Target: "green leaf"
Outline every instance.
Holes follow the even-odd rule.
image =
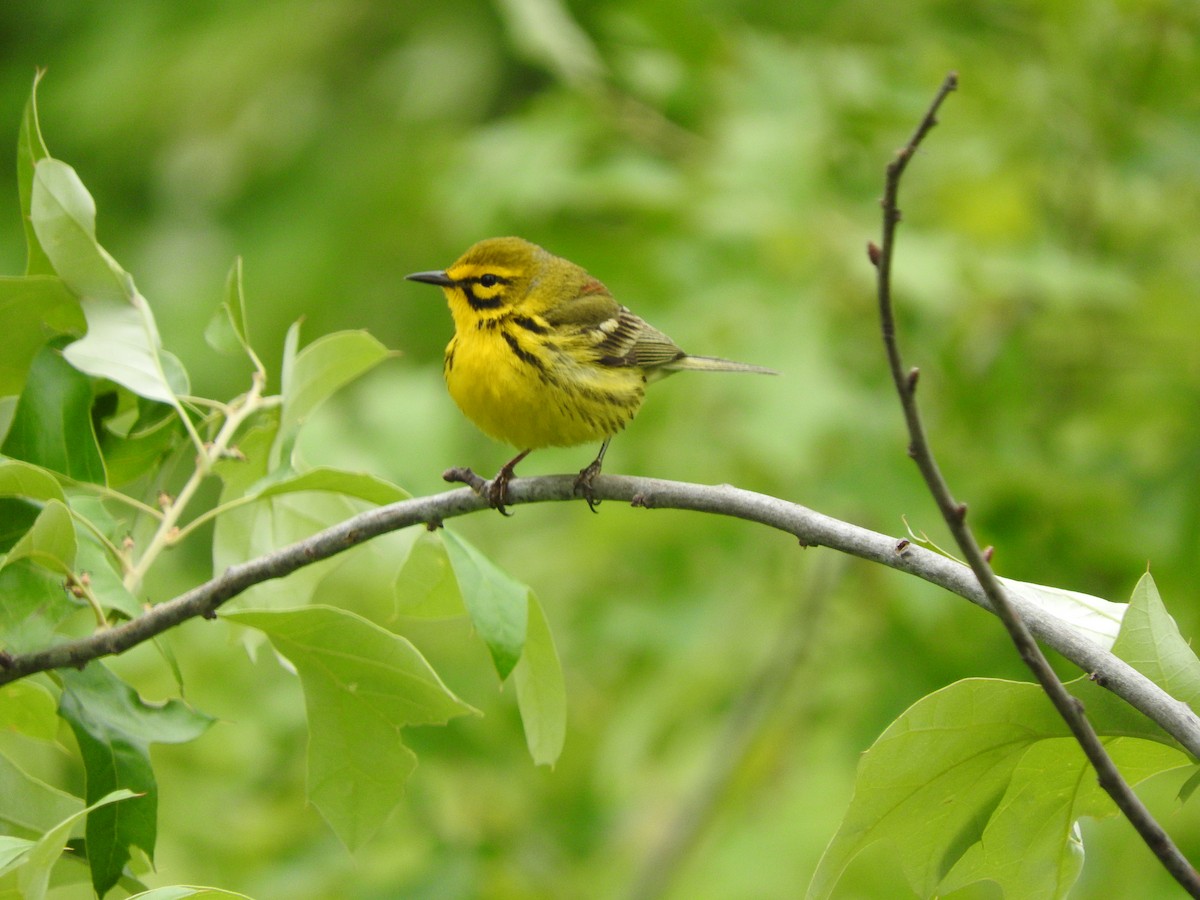
[[[74,525],[67,507],[56,499],[47,502],[29,530],[10,550],[4,559],[3,565],[7,566],[20,560],[27,559],[48,570],[63,575],[72,574],[75,565],[76,543]]]
[[[41,834],[66,817],[79,811],[84,806],[80,799],[29,775],[7,757],[0,755],[0,794],[4,799],[3,807],[0,811],[0,820],[2,832],[34,837]]]
[[[226,356],[245,355],[252,360],[256,359],[249,340],[246,318],[246,307],[243,283],[243,264],[240,255],[235,260],[226,280],[225,297],[219,310],[215,313],[205,330],[205,341],[216,351]]]
[[[54,477],[43,469],[22,461],[0,459],[0,497],[21,497],[39,501],[54,499],[62,502],[66,501],[62,488]]]
[[[393,585],[396,607],[400,615],[418,618],[448,618],[466,614],[465,606],[443,542],[434,534],[421,529],[411,545]]]
[[[1195,707],[1200,701],[1200,661],[1179,631],[1174,619],[1167,612],[1152,577],[1147,571],[1135,586],[1123,625],[1112,652],[1149,678],[1177,699]]]
[[[36,844],[36,841],[0,835],[0,875],[3,875],[23,865]]]
[[[118,568],[119,564],[114,561],[108,550],[92,532],[76,523],[77,549],[74,568],[76,572],[87,572],[90,579],[93,594],[104,608],[116,610],[132,620],[143,612],[142,604],[130,593]]]
[[[89,825],[93,816],[100,810],[106,810],[111,814],[124,803],[132,802],[136,795],[128,790],[118,790],[107,794],[86,808],[68,817],[44,834],[29,852],[19,874],[18,884],[23,900],[42,900],[48,887],[51,871],[61,855],[73,829],[80,818],[87,814]],[[97,889],[98,893],[103,897],[104,891]]]
[[[6,325],[0,333],[0,396],[19,394],[25,384],[30,366],[37,352],[53,336],[66,333],[83,333],[85,322],[79,302],[56,275],[39,275],[22,277],[0,277],[0,320]]]
[[[318,467],[299,474],[292,474],[281,480],[267,483],[252,493],[262,498],[274,497],[286,494],[310,491],[335,493],[364,500],[373,505],[384,505],[411,498],[410,494],[392,483],[373,475],[324,467]]]
[[[1031,900],[1056,900],[1067,895],[1081,871],[1084,856],[1082,839],[1076,823],[1082,816],[1101,818],[1117,814],[1114,803],[1100,785],[1074,737],[1045,739],[1029,747],[1010,777],[1005,794],[991,814],[978,842],[970,847],[939,886],[939,893],[948,893],[978,881],[989,880],[999,885],[1004,897],[1019,897]],[[1149,741],[1127,738],[1113,738],[1104,741],[1107,752],[1131,785],[1160,772],[1177,767],[1186,759],[1179,750]]]
[[[1020,896],[1059,896],[1077,873],[1077,841],[1066,817],[1080,815],[1105,816],[1117,812],[1110,800],[1095,793],[1095,777],[1039,685],[968,678],[921,699],[893,722],[861,759],[851,806],[817,867],[807,894],[811,899],[828,897],[846,866],[865,847],[882,840],[892,844],[899,864],[916,893],[926,897],[950,889],[942,882],[950,874],[956,887],[981,878],[1007,882],[1017,876],[998,848],[1022,842],[1022,876],[1043,879],[1023,884]],[[1101,691],[1082,680],[1069,687],[1084,698],[1096,729],[1129,767],[1131,781],[1187,763],[1186,755],[1161,742],[1161,732],[1138,715],[1109,714],[1113,707],[1099,701]],[[1043,797],[1040,778],[1052,786]]]
[[[37,88],[43,73],[39,70],[35,75],[30,97],[23,115],[19,134],[17,155],[18,187],[22,219],[26,238],[27,250],[26,275],[41,275],[52,274],[53,268],[38,240],[33,228],[31,214],[32,186],[36,164],[50,155],[43,140],[38,119],[37,102]]]
[[[524,651],[529,616],[528,607],[529,588],[505,573],[475,548],[449,530],[442,529],[439,533],[444,544],[468,613],[476,630],[488,647],[501,680],[506,680]]]
[[[0,648],[17,654],[45,648],[53,637],[58,626],[81,607],[63,590],[63,577],[47,570],[27,558],[6,562],[0,568],[0,596],[5,600],[0,605]]]
[[[415,755],[401,742],[401,728],[416,725],[443,724],[453,717],[476,711],[450,691],[410,642],[352,613],[333,608],[316,606],[289,610],[257,610],[223,614],[223,618],[265,631],[277,651],[297,668],[304,690],[309,723],[308,792],[311,800],[348,848],[356,848],[372,836],[400,801],[405,783],[416,763]]]
[[[305,347],[291,358],[285,357],[282,381],[283,410],[275,460],[278,464],[290,464],[297,434],[301,425],[315,409],[335,392],[394,354],[365,331],[346,331],[323,336]],[[290,342],[299,338],[294,325],[288,336]]]
[[[1001,582],[1011,591],[1039,608],[1072,626],[1076,630],[1106,650],[1112,648],[1129,605],[1122,603],[1116,603],[1079,592],[1037,584],[1001,578]]]
[[[153,859],[156,835],[157,787],[149,756],[150,743],[180,743],[196,739],[213,721],[174,699],[158,706],[144,702],[133,689],[95,661],[82,670],[61,670],[64,687],[59,709],[61,717],[69,723],[79,746],[85,769],[88,801],[122,787],[142,795],[124,804],[89,815],[85,833],[93,885],[101,896],[117,883],[130,856],[130,847],[137,846]]]
[[[566,690],[559,657],[541,605],[533,592],[529,591],[529,619],[524,653],[513,671],[518,703],[529,749],[535,764],[553,766],[561,753],[565,737],[566,719]]]
[[[106,484],[105,470],[92,420],[93,393],[90,379],[65,361],[55,342],[43,346],[34,358],[9,431],[0,450],[5,454],[62,474],[78,481]]]
[[[234,898],[234,900],[254,900],[247,895],[219,888],[195,886],[176,885],[157,888],[132,895],[128,900],[186,900],[186,898]]]
[[[283,492],[222,513],[217,519],[213,544],[214,572],[220,572],[232,565],[264,554],[302,539],[362,511],[366,507],[362,502],[344,495],[321,491]],[[304,567],[290,574],[284,579],[274,579],[255,585],[237,599],[237,605],[277,606],[294,606],[308,602],[324,579],[336,568],[347,563],[348,554],[374,554],[382,552],[371,541],[337,556]]]
[[[54,740],[57,734],[56,702],[49,692],[39,684],[27,680],[11,683],[0,687],[0,731],[13,731],[45,741]],[[8,796],[3,791],[0,796]]]
[[[82,300],[88,334],[65,349],[66,359],[80,371],[116,382],[140,396],[180,408],[177,393],[187,393],[186,374],[178,360],[163,350],[152,312],[130,277],[95,240],[95,203],[72,167],[49,157],[38,162],[34,171],[31,206],[32,225],[57,274],[74,294]]]

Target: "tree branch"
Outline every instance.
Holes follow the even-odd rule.
[[[891,372],[901,403],[910,436],[909,450],[951,532],[994,611],[1002,621],[1018,651],[1074,735],[1098,775],[1099,782],[1174,878],[1194,897],[1200,897],[1200,877],[1125,781],[1086,716],[1081,702],[1067,691],[1042,653],[1030,631],[1037,629],[1025,620],[1027,613],[1008,595],[993,572],[966,521],[967,506],[956,501],[940,471],[925,432],[916,402],[917,368],[905,372],[895,333],[890,277],[896,227],[902,217],[897,202],[900,178],[924,138],[937,122],[936,114],[945,98],[957,87],[957,75],[948,75],[908,143],[896,155],[886,170],[881,246],[869,245],[868,256],[877,269],[877,290],[882,333]]]
[[[239,565],[121,625],[41,651],[0,656],[0,685],[55,668],[81,667],[93,659],[120,653],[195,617],[213,618],[221,605],[257,583],[284,576],[305,566],[333,556],[378,535],[414,525],[437,527],[445,520],[490,508],[486,500],[467,487],[427,497],[416,498],[369,510],[293,544]],[[772,527],[797,537],[803,547],[823,546],[907,573],[957,594],[990,611],[992,605],[968,567],[904,540],[844,522],[791,502],[726,485],[710,486],[646,478],[601,475],[593,483],[596,500],[621,501],[640,508],[689,510],[724,515]],[[1164,728],[1192,754],[1200,757],[1200,722],[1187,705],[1175,699],[1123,661],[1078,633],[1072,626],[1022,598],[1010,598],[1034,634]],[[573,474],[514,479],[509,486],[509,506],[576,499]]]

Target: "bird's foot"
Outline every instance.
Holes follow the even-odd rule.
[[[574,483],[574,494],[582,495],[593,513],[598,513],[597,505],[601,502],[594,497],[593,486],[594,479],[600,474],[602,462],[599,458],[580,471]]]

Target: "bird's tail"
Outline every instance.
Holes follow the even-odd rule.
[[[775,375],[779,375],[777,371],[764,367],[713,357],[685,355],[669,363],[665,364],[662,368],[668,371],[683,371],[687,370],[702,371],[737,372]]]

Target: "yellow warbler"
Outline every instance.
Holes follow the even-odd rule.
[[[643,402],[645,384],[677,371],[696,370],[776,374],[772,370],[717,358],[687,355],[667,336],[618,303],[604,285],[579,266],[519,237],[500,237],[477,242],[447,269],[409,274],[408,279],[442,287],[456,327],[444,355],[444,376],[450,393],[462,412],[487,434],[522,451],[502,467],[487,489],[490,502],[503,513],[515,466],[534,449],[602,441],[597,458],[580,472],[576,486],[594,510],[591,487],[611,438],[635,416]]]

